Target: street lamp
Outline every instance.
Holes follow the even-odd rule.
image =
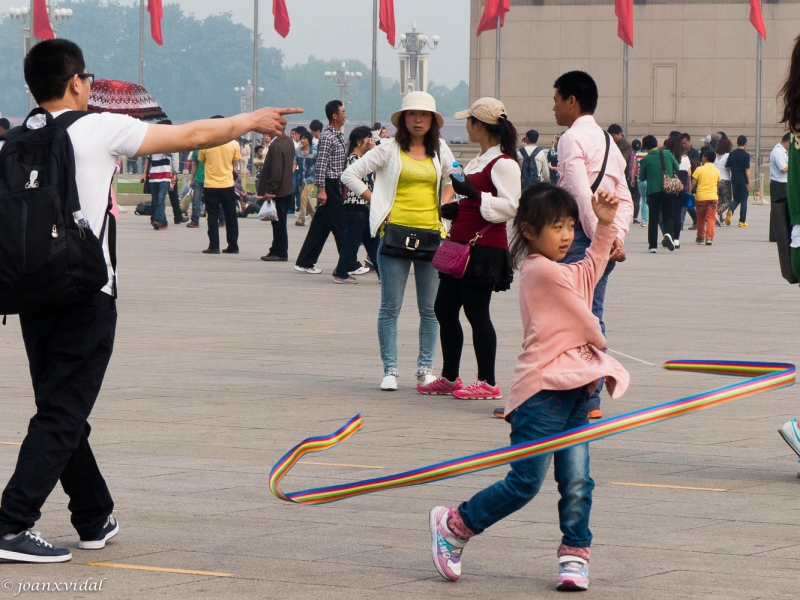
[[[326,78],[332,81],[332,83],[340,88],[340,99],[343,105],[346,105],[347,88],[353,85],[353,81],[362,77],[362,72],[351,72],[346,69],[346,63],[342,61],[341,67],[335,71],[327,71],[324,73]]]
[[[265,91],[263,87],[255,88],[252,83],[252,80],[248,79],[246,86],[240,86],[234,87],[234,91],[238,93],[240,100],[240,111],[243,113],[252,112],[253,110],[256,91],[261,92]],[[256,136],[256,132],[250,132],[250,139],[253,150],[255,148]],[[244,173],[240,173],[244,186],[246,182],[246,177]]]
[[[416,31],[417,23],[412,21],[412,31],[401,35],[399,39],[399,43],[395,48],[405,50],[399,55],[400,67],[400,95],[405,95],[413,91],[427,91],[428,77],[428,49],[435,50],[441,40],[440,36],[435,35],[430,38],[424,34]]]

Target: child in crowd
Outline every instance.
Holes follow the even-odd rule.
[[[718,204],[718,186],[721,179],[719,170],[714,164],[717,155],[712,151],[706,151],[702,158],[702,165],[692,173],[693,185],[693,191],[695,195],[695,206],[697,213],[697,229],[696,244],[701,245],[712,245],[715,231],[715,227]]]
[[[588,424],[589,397],[603,376],[614,399],[625,393],[630,376],[616,360],[600,351],[606,344],[597,318],[591,312],[594,290],[605,269],[616,233],[612,225],[619,201],[601,189],[591,204],[599,223],[585,259],[572,264],[560,264],[573,240],[575,225],[580,222],[577,201],[566,191],[546,183],[535,183],[523,191],[513,224],[514,238],[510,253],[521,274],[520,305],[524,331],[523,349],[516,363],[514,382],[505,409],[505,418],[511,425],[511,444],[523,444]],[[461,575],[460,554],[469,539],[525,506],[538,492],[547,473],[551,458],[550,454],[513,462],[506,479],[490,486],[456,508],[434,507],[430,513],[433,561],[440,575],[454,582]],[[592,536],[589,521],[594,483],[590,476],[588,443],[554,453],[555,475],[560,495],[558,506],[562,542],[558,550],[559,566],[557,585],[559,590],[588,589],[588,566]]]

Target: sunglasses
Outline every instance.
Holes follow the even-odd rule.
[[[91,86],[93,84],[95,79],[95,75],[92,73],[77,73],[76,75],[81,79],[88,79]],[[69,81],[73,76],[69,76],[65,81]]]

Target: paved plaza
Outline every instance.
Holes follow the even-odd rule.
[[[334,285],[335,248],[332,238],[319,262],[323,275],[298,274],[291,268],[308,228],[290,226],[290,262],[260,262],[271,241],[270,226],[253,218],[241,220],[240,255],[202,255],[206,232],[177,225],[158,233],[130,209],[120,219],[118,327],[116,349],[91,421],[93,446],[114,498],[122,532],[100,552],[79,550],[62,489],[53,492],[36,527],[45,539],[73,550],[72,562],[55,565],[0,565],[0,598],[34,596],[23,588],[38,583],[102,581],[102,591],[39,594],[53,598],[376,599],[539,599],[564,597],[555,591],[558,496],[551,478],[531,504],[469,543],[464,553],[462,580],[452,584],[439,577],[430,558],[428,511],[435,504],[453,505],[505,475],[506,467],[438,483],[373,494],[319,507],[290,505],[273,497],[268,488],[268,470],[287,450],[304,438],[333,432],[357,412],[364,416],[364,430],[329,452],[307,456],[282,484],[287,491],[384,475],[509,444],[507,424],[490,416],[496,402],[420,396],[413,390],[418,323],[412,277],[400,323],[400,390],[380,393],[381,368],[375,327],[381,289],[374,274],[359,277],[359,285]],[[800,568],[800,487],[794,455],[775,430],[800,412],[799,387],[768,393],[591,444],[594,493],[590,597],[597,600],[797,599]],[[800,362],[800,291],[780,278],[774,244],[767,243],[768,206],[750,206],[750,228],[719,227],[714,247],[695,246],[693,231],[684,231],[682,250],[647,255],[646,229],[634,225],[626,245],[629,259],[612,274],[605,308],[609,347],[631,374],[631,389],[619,400],[603,399],[606,417],[725,385],[730,379],[662,370],[664,360],[688,358]],[[17,317],[0,329],[0,481],[7,482],[34,406]],[[491,308],[498,335],[498,381],[507,394],[522,333],[516,283],[510,292],[495,295]],[[461,375],[471,381],[476,370],[471,345],[466,346]]]

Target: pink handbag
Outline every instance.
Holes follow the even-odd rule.
[[[467,243],[462,243],[453,241],[448,238],[444,240],[437,250],[432,261],[432,266],[440,272],[451,276],[455,278],[462,278],[466,272],[469,263],[471,247],[494,225],[490,223],[479,231],[474,238]]]

